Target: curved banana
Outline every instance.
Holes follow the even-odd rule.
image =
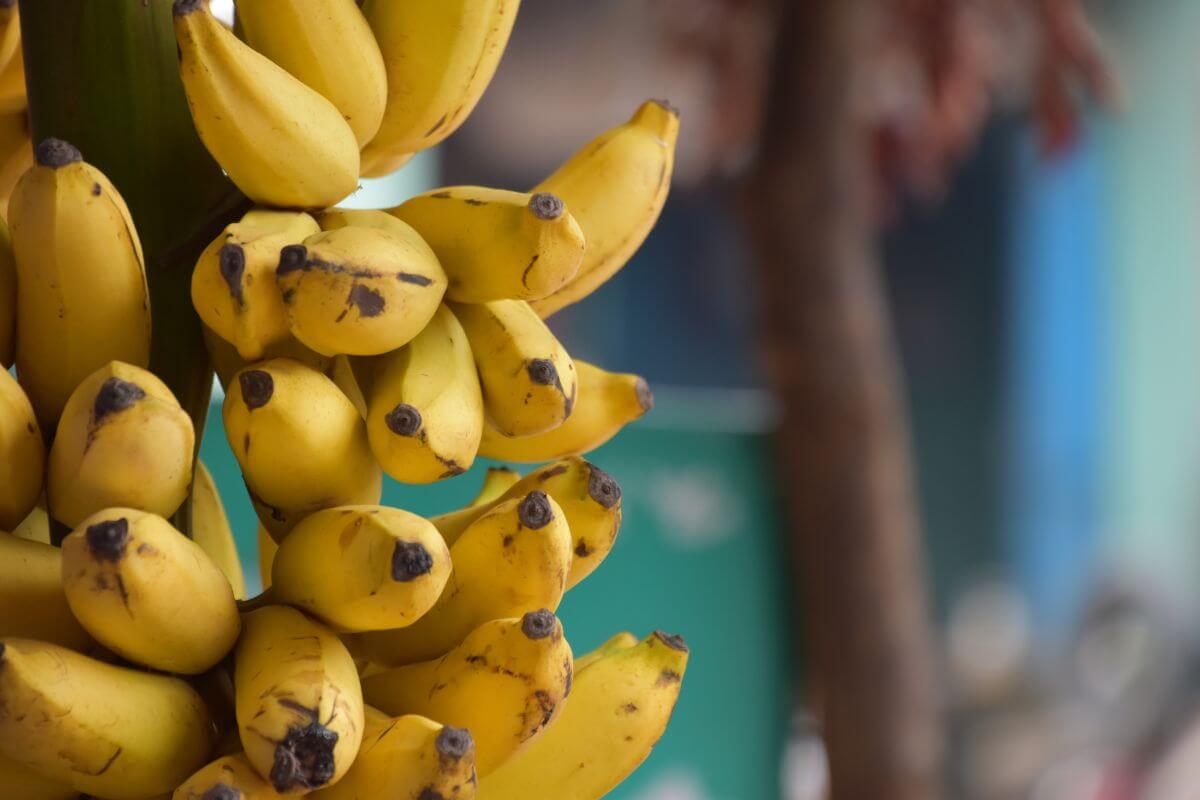
[[[442,658],[383,671],[363,679],[362,687],[367,702],[391,715],[416,714],[469,730],[476,744],[476,769],[481,778],[501,765],[553,720],[571,685],[572,655],[558,619],[548,610],[527,613],[522,619],[497,619],[479,626],[461,644]]]
[[[37,505],[41,494],[46,462],[45,446],[32,405],[20,386],[7,370],[0,369],[0,529],[11,531],[23,522]]]
[[[462,474],[472,466],[484,427],[483,398],[473,356],[465,332],[453,313],[443,304],[426,327],[408,345],[372,361],[366,426],[372,450],[387,473],[400,482],[423,484]]]
[[[452,309],[466,332],[478,369],[488,419],[495,428],[509,436],[526,436],[545,432],[561,425],[572,414],[578,387],[575,366],[567,352],[525,301],[501,300],[480,304],[451,304]]]
[[[370,141],[379,129],[387,100],[387,77],[382,55],[369,26],[354,0],[237,0],[237,19],[246,43],[330,101],[340,112],[354,133],[360,148]]]
[[[532,436],[513,438],[505,436],[489,425],[485,427],[479,453],[493,459],[523,463],[543,462],[571,455],[585,454],[604,444],[627,424],[641,417],[653,407],[653,397],[645,380],[637,375],[610,373],[586,362],[575,360],[579,381],[579,398],[569,419],[553,430]]]
[[[444,593],[422,618],[402,629],[363,634],[354,640],[354,653],[376,663],[395,666],[433,659],[451,650],[478,626],[491,619],[514,617],[535,609],[557,610],[565,589],[565,577],[571,561],[571,538],[562,509],[543,492],[537,489],[522,498],[502,502],[470,526],[449,551],[453,570]]]
[[[517,471],[507,467],[487,467],[480,491],[468,506],[473,507],[487,505],[498,499],[522,479]]]
[[[176,789],[170,800],[277,800],[282,797],[271,785],[257,773],[242,751],[234,754],[223,756],[201,768]]]
[[[62,578],[62,550],[46,543],[25,540],[0,531],[0,636],[26,638],[53,643],[76,650],[88,648],[92,640],[73,615],[63,589]]]
[[[587,240],[587,249],[577,275],[565,286],[550,296],[533,302],[534,309],[544,318],[586,297],[620,270],[642,244],[654,226],[666,201],[674,165],[674,151],[678,136],[679,120],[677,111],[664,101],[646,101],[628,122],[608,131],[590,142],[535,188],[534,192],[550,192],[562,198],[578,222]]]
[[[196,544],[215,562],[227,579],[237,600],[245,599],[247,595],[243,568],[238,553],[236,541],[213,477],[203,462],[198,459],[193,486],[192,519],[191,535]]]
[[[415,197],[388,211],[417,230],[435,252],[449,279],[446,297],[457,302],[474,303],[505,299],[534,300],[550,295],[571,280],[577,272],[584,256],[585,242],[581,228],[559,197],[546,193],[531,194],[469,186],[438,189]]]
[[[344,355],[333,356],[329,369],[324,372],[339,388],[356,409],[361,417],[366,419],[367,413],[366,399],[350,358]]]
[[[207,149],[241,191],[257,203],[278,208],[321,208],[335,204],[356,190],[359,172],[359,147],[354,133],[340,112],[329,100],[247,45],[210,14],[206,0],[174,0],[174,27],[180,54],[180,73],[195,127]]]
[[[315,218],[323,231],[333,231],[348,227],[360,227],[377,228],[392,232],[401,239],[419,236],[411,226],[384,210],[376,209],[354,209],[335,207],[316,213]]]
[[[67,784],[51,780],[24,766],[0,755],[0,786],[4,789],[6,796],[26,800],[76,800],[78,792]]]
[[[11,236],[7,223],[0,219],[0,367],[6,369],[12,365],[15,357],[16,318],[17,307],[15,259],[13,251]]]
[[[393,718],[369,706],[366,710],[366,731],[361,749],[350,770],[338,784],[309,795],[309,800],[363,800],[384,796],[393,800],[473,800],[476,794],[474,742],[469,731],[442,724],[418,715],[409,715]]]
[[[373,631],[400,628],[414,623],[432,607],[442,593],[451,570],[451,556],[443,539],[429,521],[401,509],[365,505],[327,509],[308,516],[289,533],[273,558],[270,598],[299,608],[341,631]]]
[[[284,247],[275,274],[295,337],[308,347],[325,355],[377,355],[399,348],[413,339],[433,317],[444,295],[447,279],[435,255],[414,231],[404,236],[395,229],[349,226],[312,235],[299,245]]]
[[[119,193],[101,172],[83,161],[79,151],[62,140],[48,139],[37,145],[37,164],[19,180],[10,202],[9,217],[17,268],[18,298],[16,361],[18,375],[47,433],[52,432],[65,403],[81,381],[110,361],[117,360],[143,367],[149,362],[150,312],[142,250],[133,222]]]
[[[613,653],[631,649],[639,643],[639,639],[633,634],[626,630],[615,635],[594,650],[581,656],[577,656],[574,661],[574,669],[576,676],[588,666],[601,658]]]
[[[385,113],[378,133],[362,152],[362,175],[373,177],[384,175],[404,162],[410,154],[432,147],[449,136],[465,121],[491,81],[507,43],[519,6],[519,0],[443,0],[439,2],[401,3],[390,0],[367,0],[362,8],[379,45],[387,71],[388,96]]]
[[[187,496],[191,484],[194,437],[192,422],[167,387],[149,371],[115,360],[95,371],[79,384],[66,403],[49,456],[47,475],[47,494],[50,516],[72,528],[96,511],[115,506],[127,506],[167,517],[177,510]]]
[[[216,738],[213,724],[200,696],[184,680],[106,664],[57,646],[25,639],[5,638],[0,643],[0,753],[54,781],[66,783],[78,791],[115,800],[140,800],[170,792],[206,761]]]
[[[365,425],[354,406],[327,376],[290,359],[274,359],[242,370],[229,385],[222,410],[226,436],[237,459],[259,519],[276,540],[281,540],[295,524],[313,511],[343,505],[379,503],[383,477],[368,444]]]
[[[657,632],[631,648],[613,648],[590,661],[586,667],[577,667],[571,696],[557,720],[546,731],[483,781],[479,795],[490,800],[516,800],[539,796],[559,800],[597,800],[605,796],[644,761],[665,730],[677,700],[689,653],[681,638]]]
[[[257,528],[257,546],[259,561],[260,580],[264,591],[271,588],[271,576],[274,558],[279,546],[271,536],[264,526],[260,523]]]
[[[244,614],[244,631],[237,647],[235,677],[237,723],[249,763],[282,795],[302,794],[337,782],[346,773],[359,749],[364,727],[363,698],[354,662],[337,636],[299,611],[283,606],[269,606]]]

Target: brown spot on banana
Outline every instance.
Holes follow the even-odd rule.
[[[611,509],[621,500],[621,490],[616,481],[607,473],[593,465],[589,464],[590,472],[588,482],[588,495],[605,509]]]
[[[92,423],[97,426],[108,416],[126,410],[145,397],[145,392],[137,385],[112,376],[104,382],[97,394],[93,403],[92,414]]]
[[[273,397],[274,387],[273,377],[267,372],[260,370],[247,370],[239,374],[238,378],[243,400],[248,410],[253,411],[268,404]]]
[[[268,777],[273,786],[281,793],[288,793],[295,789],[315,789],[327,784],[335,772],[334,751],[339,735],[314,721],[306,727],[292,726],[283,741],[276,746],[275,759]]]
[[[243,280],[245,271],[245,255],[244,250],[240,245],[232,243],[225,243],[219,253],[219,272],[226,283],[232,297],[239,308],[244,306]]]
[[[518,520],[525,527],[535,530],[541,529],[553,521],[554,515],[547,495],[542,490],[534,490],[528,494],[518,507]]]
[[[419,411],[414,406],[401,402],[385,415],[385,425],[396,435],[407,437],[415,436],[420,430],[422,422],[422,417]]]
[[[391,574],[394,581],[401,582],[410,582],[430,572],[433,566],[433,558],[426,548],[418,542],[411,542],[397,541],[392,555]]]
[[[532,640],[537,640],[545,638],[554,632],[557,620],[554,614],[545,608],[525,614],[522,619],[521,629],[525,636]]]
[[[99,522],[88,527],[85,535],[87,544],[90,552],[95,559],[103,561],[118,562],[125,556],[129,535],[129,524],[127,519],[123,518]]]

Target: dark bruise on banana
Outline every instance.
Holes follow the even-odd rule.
[[[573,374],[570,377],[571,392],[569,396],[563,384],[562,377],[553,361],[549,359],[535,358],[525,362],[525,371],[529,380],[534,387],[553,387],[562,399],[562,421],[568,419],[573,411],[578,389],[578,383]],[[535,394],[531,391],[526,393],[523,403],[527,406],[533,399]],[[567,367],[574,374],[574,364],[568,360]]]
[[[305,245],[291,245],[281,250],[279,266],[276,271],[277,279],[288,284],[282,294],[285,304],[291,304],[295,298],[298,285],[306,273],[321,273],[350,279],[351,283],[346,295],[345,306],[333,322],[342,323],[353,308],[361,318],[372,318],[380,316],[388,310],[387,300],[382,292],[364,281],[381,282],[393,278],[400,283],[427,289],[435,284],[434,279],[417,273],[402,271],[387,273],[377,269],[350,264],[338,263],[314,256]]]
[[[246,730],[275,745],[274,759],[268,779],[278,792],[288,792],[297,789],[313,790],[326,785],[337,771],[335,750],[340,735],[329,727],[340,714],[352,727],[354,717],[343,694],[337,689],[328,718],[321,722],[319,714],[319,703],[311,708],[292,699],[292,691],[278,689],[276,685],[262,694],[262,704],[252,719],[268,716],[270,704],[287,709],[296,719],[282,739],[272,738],[250,723]],[[297,656],[294,660],[320,660],[317,653]]]
[[[135,384],[116,377],[111,377],[103,383],[95,398],[91,412],[84,449],[86,453],[101,427],[113,416],[133,406],[146,397],[145,391]]]

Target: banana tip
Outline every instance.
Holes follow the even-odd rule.
[[[399,436],[410,437],[415,436],[420,430],[422,423],[422,417],[418,409],[408,404],[400,403],[385,415],[385,423],[390,431]]]
[[[61,139],[51,137],[40,141],[35,150],[35,160],[41,166],[57,169],[83,160],[80,151],[73,145]]]
[[[666,111],[666,112],[675,117],[680,117],[680,110],[668,100],[664,99],[653,99],[649,101],[657,105]]]
[[[654,401],[653,394],[648,384],[645,379],[639,377],[635,384],[635,393],[637,401],[643,413],[649,412],[654,406]]]
[[[241,800],[242,796],[241,792],[228,784],[220,783],[207,790],[200,798],[200,800]]]
[[[537,611],[526,613],[522,619],[521,628],[523,632],[529,639],[538,640],[550,636],[555,630],[557,619],[553,613],[546,609],[541,609]]]
[[[89,526],[86,531],[86,540],[90,551],[95,558],[106,561],[117,562],[124,556],[129,536],[129,524],[126,518],[103,521]]]
[[[246,370],[239,374],[238,378],[243,400],[248,410],[254,410],[263,407],[271,400],[274,390],[273,378],[270,374],[262,370]]]
[[[443,757],[453,759],[461,759],[472,749],[473,745],[472,737],[468,730],[445,725],[436,738],[435,745],[439,754]]]
[[[279,793],[289,793],[297,789],[315,789],[325,785],[331,780],[335,771],[334,749],[338,740],[337,733],[316,722],[312,722],[306,727],[296,726],[290,729],[286,737],[276,746],[274,762],[268,778]]]
[[[588,491],[590,496],[605,509],[611,509],[621,501],[621,491],[619,486],[612,476],[595,466],[590,464],[590,473],[588,483]]]
[[[430,572],[433,567],[433,557],[421,543],[397,541],[392,556],[391,572],[393,580],[400,582],[410,582]]]
[[[556,367],[552,361],[548,359],[531,359],[527,364],[527,373],[531,381],[536,385],[551,386],[559,382],[559,378]]]
[[[537,218],[548,221],[558,219],[563,213],[565,209],[565,204],[559,197],[550,193],[540,192],[532,195],[529,205],[530,209]]]
[[[289,245],[281,249],[279,263],[276,270],[276,275],[285,275],[304,268],[307,264],[308,258],[307,248],[303,245]]]
[[[518,517],[521,524],[526,527],[535,530],[543,528],[553,520],[554,516],[549,500],[545,492],[538,490],[534,490],[527,495],[518,507]]]
[[[173,14],[177,16],[185,15],[202,9],[206,7],[206,0],[175,0],[173,7]]]
[[[221,247],[219,254],[219,272],[226,283],[234,300],[241,306],[244,302],[243,280],[245,269],[245,253],[243,247],[234,243],[227,243]]]
[[[98,392],[93,404],[93,423],[99,423],[110,415],[123,411],[145,397],[145,392],[137,385],[112,376],[105,381]]]
[[[684,653],[688,653],[689,649],[682,636],[674,634],[668,634],[660,630],[654,631],[653,636],[663,644],[669,648]]]

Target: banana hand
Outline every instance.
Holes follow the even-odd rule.
[[[62,576],[62,550],[47,543],[26,540],[0,531],[0,637],[17,637],[49,642],[76,650],[88,648],[93,641],[73,615],[63,589]]]

